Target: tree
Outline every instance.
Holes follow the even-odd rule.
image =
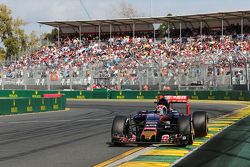
[[[5,53],[4,49],[0,47],[0,61],[4,60],[5,58]]]
[[[26,24],[22,19],[18,18],[16,19],[14,19],[13,22],[12,27],[13,25],[13,37],[14,35],[16,39],[17,38],[20,50],[18,51],[25,51],[27,48],[28,37],[24,30],[20,28],[22,26]]]
[[[171,29],[172,29],[172,25],[166,23],[162,23],[159,28],[160,34],[161,38],[162,37],[166,36],[166,34],[170,33]],[[168,14],[166,15],[168,16],[172,16],[172,14],[170,13]]]
[[[18,41],[15,37],[11,36],[10,36],[4,40],[4,45],[6,48],[5,54],[6,53],[5,57],[6,59],[10,59],[12,55],[13,56],[16,56],[19,52],[19,45]]]
[[[123,2],[121,3],[119,4],[121,5],[114,7],[114,9],[115,13],[120,17],[130,18],[142,16],[142,14],[138,13],[138,11],[133,7],[134,6],[128,3]]]
[[[25,25],[25,22],[21,19],[20,18],[14,19],[12,18],[12,14],[10,9],[5,5],[4,4],[0,4],[0,39],[3,44],[4,44],[5,52],[5,58],[7,59],[11,57],[12,56],[17,55],[19,54],[21,50],[26,49],[27,44],[27,37],[23,29],[21,29],[21,26]]]
[[[59,29],[55,28],[51,30],[51,33],[48,33],[41,35],[45,37],[42,39],[47,40],[50,42],[53,43],[57,40],[56,38],[58,34],[58,30]],[[60,33],[62,33],[61,30]]]
[[[0,37],[2,41],[8,37],[9,33],[11,30],[12,17],[11,16],[11,11],[6,5],[2,4],[0,4]]]
[[[35,31],[32,31],[28,38],[28,48],[32,50],[33,50],[38,47],[39,43],[39,37],[37,36]]]

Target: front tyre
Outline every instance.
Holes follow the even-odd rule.
[[[112,143],[117,144],[120,142],[118,138],[117,138],[113,136],[117,136],[124,137],[128,135],[128,130],[127,117],[123,116],[116,116],[113,121],[111,131],[111,139]]]

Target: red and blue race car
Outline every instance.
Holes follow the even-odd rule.
[[[193,138],[196,136],[202,137],[207,135],[208,131],[208,125],[207,127],[208,118],[206,112],[200,111],[195,112],[191,115],[190,109],[189,96],[175,96],[166,95],[158,97],[157,104],[156,109],[152,111],[141,111],[135,114],[128,117],[124,116],[116,116],[113,121],[111,132],[111,144],[155,144],[160,143],[169,144],[173,144],[185,146],[193,143]],[[173,108],[175,103],[185,103],[185,113],[177,111]]]

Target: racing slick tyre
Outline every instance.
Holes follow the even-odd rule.
[[[206,112],[202,111],[196,111],[198,112],[194,112],[193,115],[192,119],[193,121],[194,132],[196,137],[203,137],[207,135],[208,131],[208,124],[207,126],[208,118]]]
[[[112,143],[117,144],[119,144],[120,141],[116,140],[118,139],[113,137],[115,136],[120,136],[124,137],[128,135],[128,128],[127,117],[123,116],[116,116],[113,121],[111,131],[111,139]]]
[[[181,116],[180,118],[179,116],[178,123],[179,132],[182,136],[186,136],[186,140],[182,140],[184,141],[180,144],[184,146],[185,146],[189,144],[191,144],[189,145],[193,144],[193,137],[192,128],[191,117],[189,116]]]

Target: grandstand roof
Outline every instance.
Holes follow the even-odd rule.
[[[205,23],[203,26],[215,28],[217,27],[221,27],[221,20],[224,19],[224,26],[235,24],[240,24],[242,17],[244,20],[244,25],[250,25],[250,11],[241,11],[225,12],[221,12],[205,14],[186,15],[178,16],[171,16],[149,17],[127,18],[108,19],[86,20],[72,20],[50,21],[39,21],[38,23],[55,27],[59,27],[66,32],[70,33],[70,31],[75,32],[79,32],[79,26],[83,28],[82,32],[89,32],[94,29],[97,33],[99,24],[102,28],[101,32],[109,32],[109,27],[111,23],[115,32],[115,27],[121,31],[122,28],[125,31],[131,31],[134,22],[136,26],[136,30],[140,30],[144,29],[153,30],[152,24],[163,23],[168,23],[172,24],[175,28],[179,28],[181,21],[183,30],[188,27],[195,28],[199,28],[201,21]],[[124,27],[128,27],[125,30]]]

